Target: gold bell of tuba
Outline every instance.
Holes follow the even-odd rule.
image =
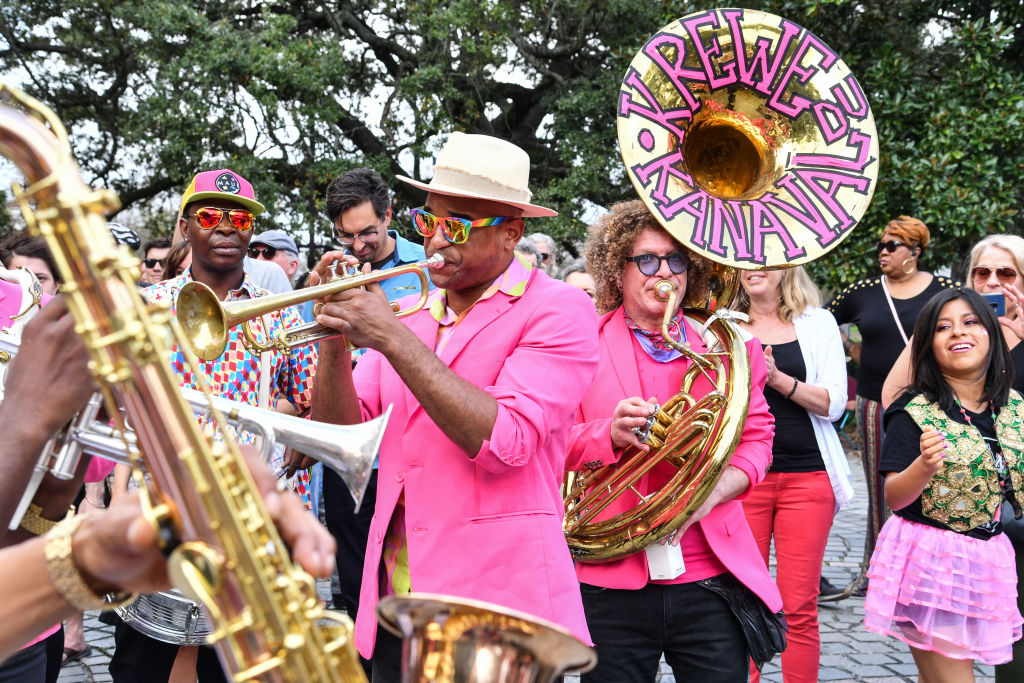
[[[565,534],[575,560],[598,563],[620,558],[660,541],[682,526],[710,495],[737,445],[749,404],[750,364],[740,331],[726,310],[739,283],[733,271],[791,267],[812,261],[840,245],[865,213],[873,195],[878,169],[878,141],[871,109],[857,80],[834,51],[807,30],[779,16],[746,9],[713,9],[690,14],[662,28],[646,41],[625,73],[617,101],[617,130],[622,157],[633,186],[656,220],[703,264],[713,266],[711,296],[704,302],[684,300],[685,315],[706,340],[709,352],[703,356],[677,346],[691,361],[679,392],[647,420],[649,452],[627,449],[615,465],[567,474],[564,490]],[[645,498],[636,493],[633,485],[662,462],[677,468],[665,486]],[[666,301],[663,334],[676,310],[677,300],[671,283],[655,285]],[[699,400],[689,394],[693,381],[704,374],[715,389]],[[624,495],[636,501],[630,509],[611,516],[606,508]]]
[[[380,625],[403,639],[402,683],[429,681],[435,683],[550,683],[563,674],[588,672],[596,663],[596,653],[562,627],[530,615],[485,602],[439,595],[413,593],[382,598],[376,607]]]

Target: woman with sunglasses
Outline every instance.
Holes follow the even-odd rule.
[[[817,600],[823,558],[834,514],[854,495],[849,464],[832,422],[843,415],[847,400],[847,377],[844,351],[839,329],[832,315],[820,307],[820,292],[801,266],[784,270],[741,271],[738,309],[750,318],[740,326],[762,342],[767,369],[765,396],[775,421],[772,464],[764,479],[743,502],[743,509],[766,565],[773,539],[777,564],[776,581],[782,595],[789,631],[786,650],[782,654],[782,672],[787,683],[817,683],[820,652]],[[758,680],[757,671],[752,671],[752,680]]]
[[[752,652],[743,626],[756,621],[740,621],[730,605],[747,605],[762,619],[773,620],[783,602],[768,572],[737,499],[747,494],[764,476],[770,462],[773,421],[762,393],[767,372],[760,344],[752,338],[745,343],[751,358],[751,394],[747,419],[738,444],[710,497],[666,542],[680,548],[685,571],[671,579],[652,578],[647,553],[670,551],[667,544],[656,545],[616,561],[576,565],[588,625],[598,653],[598,667],[581,677],[582,683],[655,681],[662,654],[679,680],[728,683],[746,681]],[[596,281],[595,303],[599,313],[600,366],[582,404],[569,441],[568,470],[614,465],[629,445],[647,450],[636,434],[656,407],[676,395],[692,362],[669,344],[661,333],[666,304],[655,293],[657,282],[670,281],[681,303],[687,293],[700,301],[708,291],[712,271],[707,261],[686,249],[659,225],[641,200],[618,203],[592,229],[586,248],[587,268]],[[675,342],[687,344],[699,354],[707,351],[702,336],[678,307],[673,313],[670,333]],[[659,491],[678,470],[664,461],[635,484],[635,494],[643,496]],[[635,502],[626,494],[613,501],[596,519],[601,520],[631,509]],[[709,380],[700,376],[689,390],[696,400],[712,390]],[[757,652],[758,666],[772,657],[772,653]]]
[[[846,593],[862,591],[867,563],[874,548],[876,538],[888,513],[882,494],[877,469],[883,433],[881,399],[882,386],[901,351],[907,344],[919,311],[937,292],[956,285],[952,280],[920,270],[919,265],[930,240],[928,228],[921,220],[901,215],[887,224],[876,247],[881,275],[860,281],[845,288],[827,306],[839,325],[853,322],[858,328],[862,339],[860,368],[857,380],[856,411],[858,429],[863,448],[862,459],[868,495],[868,511],[863,562],[859,576],[849,586]]]

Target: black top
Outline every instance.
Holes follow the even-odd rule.
[[[1012,387],[1019,392],[1024,393],[1024,341],[1017,344],[1014,348],[1010,350],[1010,354],[1013,364],[1015,372]]]
[[[771,412],[775,419],[775,432],[772,451],[773,458],[769,471],[778,472],[805,472],[824,471],[825,467],[807,410],[792,400],[787,400],[784,394],[766,386],[764,393]],[[771,346],[777,369],[802,382],[806,382],[806,369],[798,340]]]
[[[837,295],[826,307],[834,316],[838,324],[855,323],[860,331],[862,342],[860,365],[856,394],[875,401],[880,401],[883,382],[905,346],[883,291],[880,277],[874,277],[850,285]],[[942,276],[933,276],[932,282],[920,295],[907,299],[892,299],[907,338],[912,335],[915,322],[922,307],[936,294],[943,289],[961,286],[957,282]]]
[[[883,479],[888,472],[902,472],[921,454],[920,439],[923,431],[904,408],[917,394],[906,392],[895,401],[884,414],[884,437],[878,470]],[[957,532],[946,525],[923,514],[921,496],[909,505],[892,513],[907,520],[981,539],[987,539],[1001,532],[1001,522],[995,522],[963,532]],[[990,446],[997,443],[993,420],[988,412],[978,413],[966,411],[973,425],[977,427],[982,436]],[[964,425],[968,424],[960,412],[946,413],[950,419]]]

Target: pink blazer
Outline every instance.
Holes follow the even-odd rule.
[[[763,394],[766,376],[766,366],[759,342],[753,338],[745,344],[751,357],[752,387],[748,417],[739,443],[729,463],[743,470],[751,480],[751,486],[739,497],[716,506],[708,515],[698,522],[714,554],[729,571],[760,597],[774,612],[782,609],[781,596],[765,565],[746,520],[740,501],[762,479],[770,465],[774,423]],[[615,463],[622,452],[613,450],[610,438],[611,417],[618,402],[624,398],[643,395],[633,349],[633,334],[627,329],[621,307],[599,319],[600,362],[598,375],[583,399],[577,420],[570,437],[567,467],[573,469]],[[623,589],[638,589],[647,584],[649,575],[645,553],[638,552],[620,560],[601,564],[576,564],[577,575],[581,582],[598,586]],[[599,516],[607,519],[632,507],[628,501],[619,499]],[[695,330],[687,324],[687,336],[694,351],[703,352],[706,348]],[[701,377],[694,382],[692,394],[700,396],[710,391],[710,383]],[[641,493],[648,493],[650,486],[646,476],[638,484]],[[657,396],[662,403],[671,397]]]
[[[0,329],[4,329],[10,326],[12,321],[11,318],[19,313],[22,300],[22,290],[19,285],[4,280],[0,280]],[[45,305],[52,297],[47,294],[43,294],[42,299],[42,304]]]
[[[581,291],[532,270],[523,295],[513,298],[501,292],[477,303],[453,333],[439,358],[459,375],[496,398],[499,410],[491,437],[472,460],[440,431],[381,354],[370,350],[358,361],[354,379],[365,420],[377,415],[390,404],[394,408],[381,446],[375,516],[371,520],[356,628],[356,645],[367,658],[374,646],[383,542],[400,496],[404,493],[409,562],[412,590],[484,600],[536,615],[564,626],[589,645],[590,641],[573,564],[562,531],[563,507],[559,489],[563,477],[566,444],[576,410],[598,367],[596,317],[591,300]],[[426,308],[403,320],[428,348],[435,348],[439,324]]]

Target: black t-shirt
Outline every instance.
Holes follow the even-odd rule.
[[[1023,341],[1010,350],[1010,355],[1013,362],[1015,374],[1012,384],[1013,388],[1019,392],[1024,393],[1024,341]]]
[[[883,383],[905,345],[894,320],[881,285],[881,277],[873,277],[850,285],[837,295],[827,306],[839,324],[855,323],[863,339],[857,388],[857,395],[880,402]],[[943,276],[933,276],[932,281],[922,293],[908,299],[892,299],[907,338],[911,337],[918,314],[923,306],[937,293],[943,289],[959,286],[957,282]]]
[[[917,395],[907,391],[892,403],[884,416],[884,437],[878,471],[883,480],[888,472],[900,472],[907,468],[921,453],[920,440],[923,431],[906,411],[905,406]],[[920,496],[908,506],[893,513],[907,520],[985,540],[1001,532],[1001,523],[996,522],[964,532],[957,532],[940,522],[923,515]],[[980,413],[966,411],[972,423],[990,445],[996,441],[995,429],[991,416],[988,412]],[[946,416],[961,424],[968,424],[961,413],[957,411]]]
[[[770,472],[804,472],[823,471],[825,466],[818,448],[811,421],[807,411],[793,400],[787,400],[783,394],[766,385],[764,393],[775,422],[775,432],[772,451],[773,457]],[[802,382],[806,382],[806,368],[798,341],[772,345],[772,352],[778,369]]]

